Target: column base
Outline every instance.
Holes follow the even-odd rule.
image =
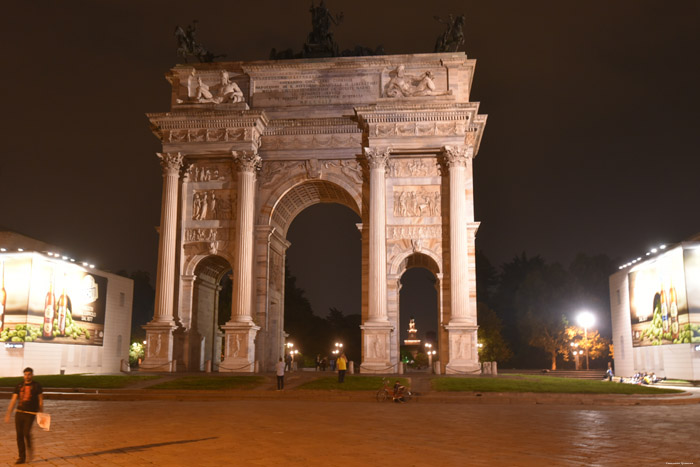
[[[174,339],[173,332],[176,328],[175,324],[171,322],[152,322],[143,326],[146,331],[146,347],[144,359],[139,367],[139,371],[164,372],[174,372],[176,369],[176,363],[173,357],[173,349]]]
[[[364,325],[360,326],[363,332],[363,360],[360,367],[361,373],[398,373],[398,362],[392,362],[390,354],[390,335],[394,328],[392,324],[388,322],[366,322]]]
[[[472,324],[452,323],[444,326],[448,333],[449,351],[449,359],[445,369],[446,374],[479,374],[481,370],[478,358],[477,343],[477,332],[478,326]]]
[[[255,337],[260,328],[252,323],[230,322],[221,327],[225,334],[224,360],[219,364],[219,372],[227,372],[250,373],[255,372]]]

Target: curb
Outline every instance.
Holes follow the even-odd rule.
[[[123,389],[102,390],[96,389],[61,389],[44,391],[45,400],[112,401],[197,400],[206,401],[241,400],[263,400],[280,401],[299,400],[329,402],[362,402],[375,403],[375,391],[304,390],[296,389],[280,392],[271,389],[251,390],[169,390]],[[679,394],[667,395],[562,394],[463,392],[455,393],[431,392],[424,395],[418,395],[410,402],[425,403],[476,404],[487,405],[574,405],[597,406],[625,406],[690,405],[700,404],[700,395],[684,392]],[[0,399],[10,399],[12,394],[4,391],[0,393]]]

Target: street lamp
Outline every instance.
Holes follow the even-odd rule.
[[[589,370],[589,348],[587,334],[587,329],[592,326],[595,322],[595,317],[592,313],[587,311],[582,311],[577,317],[577,321],[580,326],[584,328],[585,354],[586,352],[586,369]]]
[[[579,370],[580,369],[579,358],[579,353],[578,348],[579,344],[577,343],[571,342],[570,344],[573,349],[573,354],[575,358],[575,370]]]

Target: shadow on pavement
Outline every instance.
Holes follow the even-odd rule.
[[[172,441],[166,442],[124,447],[94,452],[78,454],[70,456],[56,457],[32,461],[33,463],[50,462],[50,461],[62,459],[63,460],[80,458],[104,455],[105,454],[115,454],[137,452],[157,447],[180,444],[192,443],[216,439],[219,437],[208,437],[199,439]]]

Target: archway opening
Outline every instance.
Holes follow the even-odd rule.
[[[302,354],[306,365],[314,365],[317,356],[328,361],[328,367],[337,355],[337,344],[341,344],[349,360],[360,363],[361,354],[361,234],[357,227],[360,219],[356,212],[345,205],[328,201],[306,207],[295,216],[287,232],[287,239],[291,244],[287,250],[286,259],[287,268],[286,272],[284,326],[288,341],[293,343]]]
[[[192,311],[188,346],[188,362],[187,369],[191,371],[204,371],[206,367],[206,361],[211,361],[213,370],[217,370],[221,359],[222,340],[223,336],[220,326],[230,320],[231,312],[232,267],[226,259],[216,255],[211,255],[201,260],[197,265],[194,272],[195,277],[192,292]]]
[[[417,252],[406,259],[406,268],[400,279],[401,287],[399,294],[399,317],[401,345],[401,360],[407,364],[407,371],[428,371],[431,364],[438,361],[440,336],[440,323],[438,293],[437,267],[432,259]]]

